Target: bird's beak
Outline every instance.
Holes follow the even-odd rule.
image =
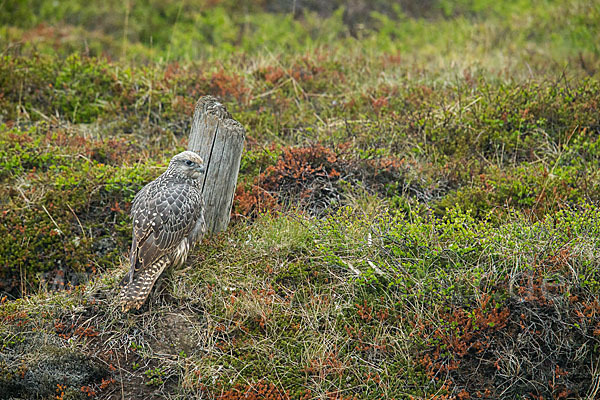
[[[202,165],[197,165],[199,166],[195,167],[195,170],[200,173],[205,173],[205,167]]]

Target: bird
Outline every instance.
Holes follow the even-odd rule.
[[[157,178],[143,187],[134,197],[131,210],[132,224],[132,243],[129,257],[130,269],[121,282],[122,286],[119,297],[119,303],[124,313],[134,308],[139,310],[148,297],[156,281],[166,268],[179,266],[185,263],[190,250],[206,232],[202,194],[202,179],[205,169],[202,158],[194,151],[184,151],[172,157],[166,170]]]

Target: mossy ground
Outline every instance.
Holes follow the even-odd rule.
[[[137,2],[128,8],[112,1],[84,6],[82,1],[5,1],[0,12],[0,284],[0,398],[362,399],[397,398],[465,399],[469,398],[592,399],[600,394],[600,229],[598,205],[600,198],[600,6],[589,1],[548,2],[428,1],[425,8],[406,1],[394,8],[386,2],[332,2],[330,8],[307,2],[292,10],[283,2],[207,2]],[[120,278],[125,272],[131,225],[127,214],[134,194],[163,170],[172,155],[185,148],[195,101],[204,93],[218,96],[248,131],[229,231],[203,240],[183,268],[167,272],[142,311],[123,315],[115,302]]]

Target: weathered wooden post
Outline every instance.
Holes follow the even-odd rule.
[[[205,207],[205,217],[208,233],[217,233],[225,230],[229,222],[237,180],[245,136],[245,131],[242,125],[234,119],[220,102],[212,96],[202,96],[196,104],[188,144],[188,149],[199,154],[204,161],[206,168],[203,185],[203,192]]]

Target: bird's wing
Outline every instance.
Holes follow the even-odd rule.
[[[174,249],[191,231],[202,214],[201,199],[199,190],[193,186],[181,184],[173,184],[171,185],[156,185],[146,190],[145,194],[135,199],[132,208],[133,228],[132,263],[132,269],[137,269],[147,267],[161,257]]]
[[[146,208],[146,203],[144,199],[148,196],[147,192],[152,191],[152,189],[154,182],[151,182],[143,187],[135,196],[132,202],[131,214],[133,218],[133,235],[132,244],[130,252],[130,261],[131,269],[124,279],[130,282],[133,278],[133,274],[138,257],[138,245],[139,239],[142,239],[144,235],[144,223],[141,223],[139,217],[143,215]]]

